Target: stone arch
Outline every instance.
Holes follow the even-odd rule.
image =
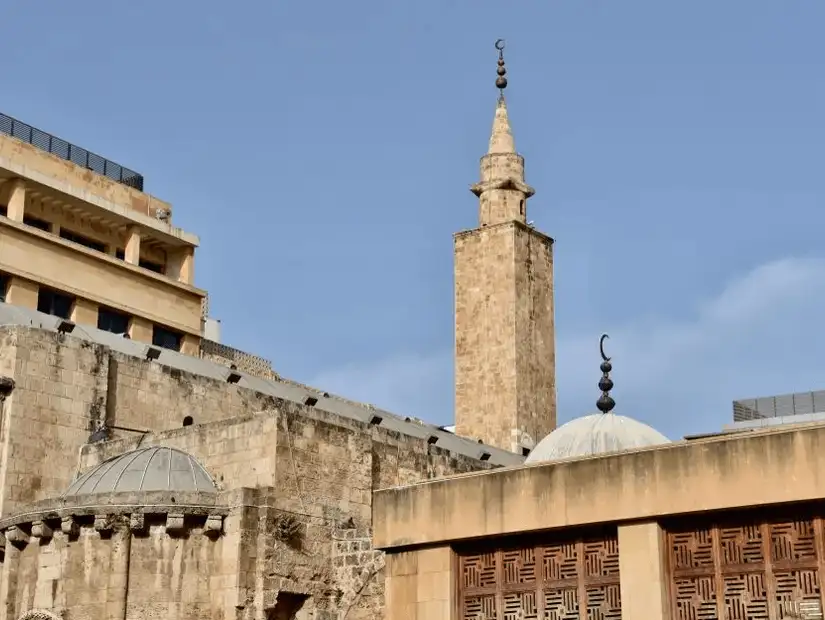
[[[33,609],[22,614],[19,618],[19,620],[62,620],[59,616],[52,612],[41,609]]]
[[[385,564],[385,553],[377,551],[372,559],[361,571],[356,581],[350,591],[345,594],[342,600],[342,606],[343,610],[340,616],[341,620],[346,620],[351,610],[360,597],[364,589],[380,570],[384,568]]]

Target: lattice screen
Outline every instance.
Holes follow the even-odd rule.
[[[614,536],[595,540],[576,540],[532,546],[492,549],[479,553],[459,553],[460,577],[459,590],[460,620],[621,620],[618,542]]]
[[[823,604],[820,579],[823,574],[823,525],[820,518],[807,518],[797,514],[793,520],[775,520],[755,523],[708,525],[703,529],[685,528],[668,531],[673,611],[673,620],[750,620],[823,619]]]

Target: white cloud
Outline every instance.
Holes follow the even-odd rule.
[[[686,318],[677,320],[666,317],[646,318],[625,324],[603,325],[585,333],[558,332],[557,354],[560,422],[593,411],[598,392],[598,330],[604,327],[612,339],[605,345],[614,360],[616,410],[648,422],[674,438],[687,433],[712,431],[731,421],[731,403],[733,399],[825,388],[822,370],[825,333],[819,326],[825,305],[825,259],[788,258],[767,263],[732,281],[717,296],[696,303]],[[452,350],[419,356],[401,355],[374,363],[335,369],[320,374],[311,381],[313,385],[402,414],[413,415],[441,424],[450,422],[452,405]]]

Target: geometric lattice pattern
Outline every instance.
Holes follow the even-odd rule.
[[[460,575],[460,620],[621,620],[618,542],[614,536],[609,538],[576,540],[525,547],[499,548],[476,553],[459,553]]]
[[[672,617],[676,620],[754,620],[823,619],[823,603],[820,582],[824,567],[823,526],[820,518],[796,514],[792,518],[746,523],[730,522],[668,530],[670,558]]]

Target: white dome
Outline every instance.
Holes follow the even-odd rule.
[[[651,427],[628,417],[610,413],[604,414],[598,413],[571,420],[553,431],[539,442],[526,459],[525,464],[544,462],[573,457],[582,457],[671,443],[669,439]]]

